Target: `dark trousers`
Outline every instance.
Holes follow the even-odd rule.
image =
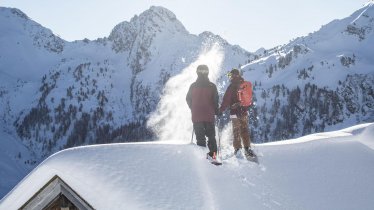
[[[217,152],[217,145],[215,137],[215,126],[213,122],[195,122],[197,123],[193,123],[193,125],[196,137],[197,145],[201,146],[206,147],[206,136],[208,139],[208,147],[211,154],[214,152]]]

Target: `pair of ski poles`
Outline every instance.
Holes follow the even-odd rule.
[[[220,121],[220,117],[218,117],[216,122],[218,129],[218,149],[217,153],[219,154],[217,154],[220,158],[221,159],[222,159],[221,146],[221,133],[220,128],[221,124]],[[191,144],[193,144],[194,130],[194,129],[193,127],[191,139]]]

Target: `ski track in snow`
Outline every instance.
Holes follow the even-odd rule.
[[[233,156],[224,161],[223,160],[224,164],[223,168],[232,174],[233,179],[240,180],[244,187],[250,189],[250,195],[262,202],[263,206],[267,209],[286,209],[293,205],[291,201],[289,201],[283,196],[279,196],[282,194],[275,195],[276,189],[268,183],[260,178],[266,172],[266,168],[261,162],[260,156],[264,156],[259,154],[259,164],[246,160],[242,153],[239,157]],[[226,150],[222,152],[230,152]],[[287,206],[283,204],[288,203]]]

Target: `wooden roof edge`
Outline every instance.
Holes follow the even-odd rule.
[[[24,204],[17,210],[23,210],[28,205],[40,194],[53,182],[56,180],[62,181],[60,182],[67,187],[69,191],[71,191],[73,196],[78,200],[78,202],[84,206],[86,206],[88,210],[94,210],[94,208],[82,197],[72,188],[59,176],[56,174],[41,188]],[[59,190],[62,191],[59,193],[63,193],[63,191]]]

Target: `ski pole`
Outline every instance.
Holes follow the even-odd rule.
[[[191,144],[193,144],[193,140],[194,132],[194,127],[192,131]]]
[[[220,121],[220,117],[218,117],[218,122],[217,120],[218,127],[217,125],[218,129],[218,155],[220,158],[222,162],[221,144],[221,139],[220,124],[221,124]]]

